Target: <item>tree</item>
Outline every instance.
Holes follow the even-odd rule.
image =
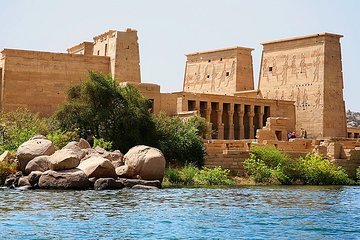
[[[152,146],[157,146],[157,142],[155,137],[155,124],[149,110],[151,105],[150,101],[143,97],[137,89],[132,86],[120,87],[116,81],[110,76],[95,72],[90,71],[88,79],[79,85],[73,86],[68,90],[68,100],[59,109],[55,114],[55,118],[59,121],[62,129],[67,130],[79,129],[79,133],[81,137],[89,139],[93,137],[98,138],[102,138],[113,143],[113,147],[125,152],[133,146],[141,144]]]

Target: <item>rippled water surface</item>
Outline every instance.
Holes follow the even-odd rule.
[[[187,189],[138,190],[100,191],[36,191],[0,190],[0,239],[265,239],[360,239],[360,187],[334,187],[330,186],[316,187],[246,187],[226,189]]]

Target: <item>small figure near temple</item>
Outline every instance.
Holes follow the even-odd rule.
[[[300,133],[300,138],[304,139],[305,137],[306,139],[306,130],[303,128],[301,128]]]

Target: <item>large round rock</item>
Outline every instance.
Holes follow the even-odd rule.
[[[100,178],[116,178],[116,176],[115,169],[113,165],[109,160],[99,156],[93,156],[81,162],[77,168],[81,169],[89,178],[94,177],[97,179]]]
[[[39,171],[43,172],[49,170],[51,165],[49,160],[49,156],[45,156],[47,155],[43,156],[40,156],[36,157],[28,162],[25,169],[25,174],[29,174],[33,171]]]
[[[54,153],[55,152],[55,148],[53,144],[50,140],[44,139],[34,139],[25,142],[19,146],[16,155],[19,162],[21,171],[25,172],[25,168],[28,162],[34,158],[38,156],[46,155],[50,155]]]
[[[52,155],[51,155],[49,159],[50,163],[50,169],[53,170],[65,170],[74,168],[78,166],[80,162],[80,158],[78,152],[71,149],[62,149],[57,151]]]
[[[50,170],[46,171],[40,176],[38,186],[39,184],[39,188],[50,189],[88,189],[90,183],[87,176],[82,170],[78,169],[68,169],[70,170],[56,171]]]
[[[139,175],[141,179],[148,180],[157,180],[162,181],[164,174],[165,166],[166,162],[164,157],[162,153],[159,149],[143,145],[139,145],[132,148],[124,155],[125,164],[134,170],[134,176]]]

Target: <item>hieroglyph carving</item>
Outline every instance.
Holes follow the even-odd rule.
[[[220,72],[216,70],[217,66],[220,66],[220,64],[212,63],[210,64],[206,64],[202,72],[202,65],[198,63],[197,69],[198,70],[194,72],[188,71],[185,78],[185,87],[189,90],[191,86],[193,90],[202,90],[205,84],[210,84],[210,88],[211,92],[221,91],[224,87],[228,87],[229,85],[235,78],[236,62],[232,61],[231,67],[228,71],[226,61],[221,66],[221,70]],[[191,68],[196,66],[189,66],[188,69],[192,69]]]

